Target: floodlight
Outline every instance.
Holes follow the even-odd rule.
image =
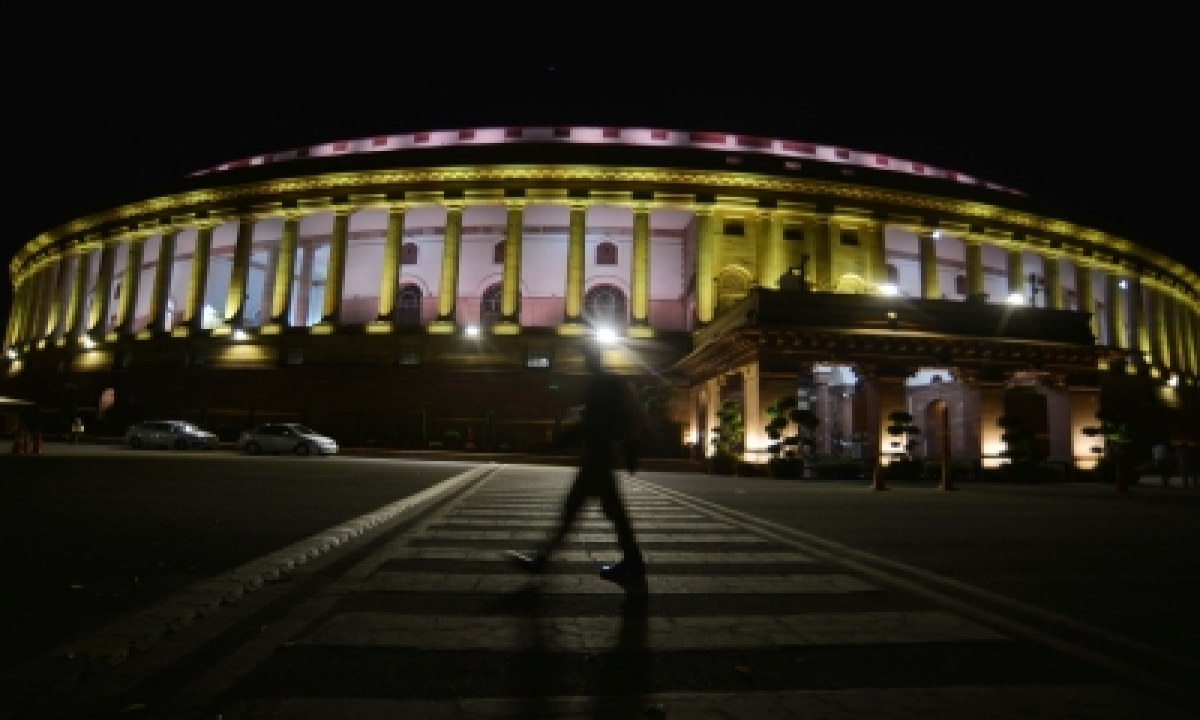
[[[614,329],[608,328],[600,328],[595,331],[595,338],[598,343],[604,345],[614,345],[618,340],[618,336]]]
[[[1118,281],[1118,287],[1123,290],[1128,289],[1128,282],[1125,278]]]
[[[480,334],[480,328],[475,325],[468,325],[465,329],[465,335],[468,337],[478,337]]]
[[[1022,293],[1014,292],[1009,294],[1006,301],[1009,305],[1020,306],[1024,305],[1026,301],[1025,297]]]
[[[893,283],[884,283],[879,285],[879,290],[882,295],[892,297],[899,295],[899,288]]]
[[[232,339],[235,341],[243,341],[248,338],[248,334],[244,330],[240,329],[235,329],[232,333]]]
[[[17,359],[18,355],[15,349],[10,348],[7,349],[5,354],[8,359],[13,360]]]
[[[90,349],[94,348],[96,344],[90,336],[84,335],[79,338],[79,343],[82,347],[86,349]]]
[[[1179,376],[1176,374],[1172,374],[1167,383],[1169,387],[1178,387],[1179,383]]]

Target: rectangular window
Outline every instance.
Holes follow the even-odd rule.
[[[741,220],[728,220],[724,222],[723,229],[724,236],[745,237],[745,231],[744,222]]]
[[[526,366],[530,368],[547,369],[550,367],[550,350],[546,348],[529,348],[527,354]]]
[[[785,227],[783,231],[783,236],[786,241],[795,242],[804,242],[805,238],[805,234],[803,228],[797,227]]]
[[[857,231],[842,231],[839,236],[840,244],[844,246],[860,246],[859,237]]]

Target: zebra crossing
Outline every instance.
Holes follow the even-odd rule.
[[[224,717],[258,718],[365,717],[499,718],[668,717],[772,718],[807,717],[1006,717],[1018,710],[1031,717],[1183,717],[1170,708],[997,629],[880,583],[738,523],[657,492],[650,485],[626,482],[624,498],[649,568],[645,587],[630,591],[598,577],[599,565],[619,557],[613,532],[597,506],[586,509],[544,573],[529,577],[504,560],[506,550],[531,550],[552,531],[572,474],[566,470],[505,467],[365,560],[345,594],[239,686]]]

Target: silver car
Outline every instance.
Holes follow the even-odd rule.
[[[217,448],[218,440],[215,434],[205,431],[193,424],[183,421],[150,421],[133,424],[126,432],[125,440],[134,449],[138,449],[154,447],[173,448],[181,450],[196,448],[211,450]]]
[[[313,454],[328,455],[338,453],[338,446],[333,439],[319,434],[304,425],[287,423],[289,424],[266,424],[242,433],[238,442],[239,447],[253,455],[264,453],[292,453],[303,456]]]

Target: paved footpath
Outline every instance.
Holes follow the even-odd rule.
[[[598,566],[617,557],[613,534],[598,508],[590,508],[544,574],[527,577],[501,557],[506,549],[532,549],[551,528],[572,473],[564,469],[492,466],[465,473],[415,497],[250,564],[168,604],[63,649],[73,655],[91,657],[91,670],[72,677],[65,697],[36,706],[45,717],[81,717],[103,712],[177,718],[589,718],[1195,718],[1194,662],[922,573],[645,482],[627,479],[624,493],[650,569],[644,588],[622,588],[597,578]],[[45,674],[64,666],[62,658],[26,672]],[[164,618],[173,624],[155,635]]]

